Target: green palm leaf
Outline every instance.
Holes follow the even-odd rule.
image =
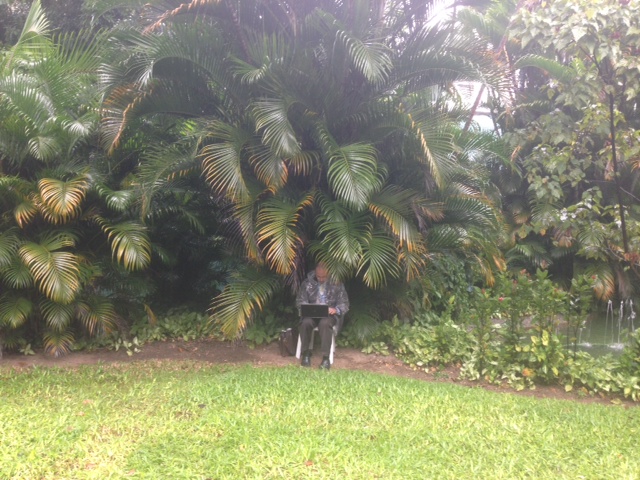
[[[293,156],[299,153],[300,149],[294,128],[290,122],[288,116],[288,108],[290,107],[285,99],[264,99],[253,102],[251,109],[256,123],[256,129],[262,132],[262,141],[272,149],[276,155],[282,157]]]
[[[310,206],[313,200],[313,193],[308,193],[299,202],[292,202],[282,198],[272,198],[264,202],[260,208],[257,220],[257,238],[260,243],[266,243],[264,248],[267,261],[275,269],[278,274],[286,275],[290,273],[295,265],[295,260],[302,245],[299,228],[299,220],[303,209]]]
[[[14,329],[24,324],[27,320],[33,309],[33,304],[28,299],[16,295],[10,292],[6,292],[0,298],[0,327],[7,326]]]
[[[43,9],[39,0],[35,0],[32,4],[24,26],[18,41],[9,54],[0,60],[0,74],[6,73],[7,70],[13,67],[13,63],[15,59],[27,55],[31,52],[39,52],[43,51],[43,47],[49,46],[50,42],[46,35],[48,32],[49,24],[47,20]]]
[[[79,279],[78,260],[77,256],[71,253],[57,250],[74,245],[72,237],[63,234],[46,236],[39,245],[33,242],[27,242],[20,247],[19,254],[22,261],[29,269],[39,289],[46,297],[55,302],[63,304],[68,304],[72,302],[79,291],[81,287]]]
[[[110,243],[113,257],[128,270],[132,271],[144,269],[150,264],[151,258],[151,244],[147,234],[144,225],[133,221],[127,221],[116,224],[111,224],[106,220],[102,218],[96,218],[103,230],[107,235]]]
[[[389,73],[392,68],[391,53],[388,47],[383,44],[369,41],[364,42],[350,34],[349,32],[343,30],[336,32],[336,40],[341,43],[345,47],[354,66],[367,80],[373,84],[378,85],[383,83],[387,80]]]
[[[368,239],[363,243],[362,250],[362,255],[358,269],[358,273],[362,274],[365,284],[369,287],[375,289],[385,286],[389,277],[398,278],[400,274],[400,269],[397,248],[395,242],[387,236],[381,231],[374,231]]]
[[[131,190],[113,190],[104,185],[96,185],[95,189],[98,193],[105,201],[109,209],[119,213],[125,213],[132,204],[134,192]]]
[[[261,310],[279,286],[280,282],[276,277],[253,270],[245,270],[244,272],[234,275],[221,294],[213,300],[211,311],[211,320],[220,326],[224,334],[230,338],[237,338],[244,329],[248,326],[257,310]]]
[[[75,305],[71,304],[62,304],[51,301],[47,299],[43,299],[40,303],[40,310],[49,329],[58,332],[62,332],[66,330],[72,322],[74,318],[75,309]]]
[[[231,200],[238,201],[248,196],[248,188],[243,177],[242,167],[243,155],[243,149],[252,137],[245,131],[220,122],[215,122],[212,126],[210,135],[219,142],[205,146],[200,153],[203,164],[203,173],[206,180],[216,192],[223,194]]]
[[[285,163],[282,158],[276,155],[267,147],[261,145],[252,149],[252,153],[250,162],[254,169],[257,178],[269,188],[276,190],[280,189],[286,182],[288,177],[288,171]],[[295,156],[297,159],[301,157]]]
[[[336,197],[355,209],[360,210],[366,207],[371,195],[381,187],[382,180],[378,169],[375,146],[367,144],[353,144],[343,146],[331,152],[327,176],[330,186]]]
[[[16,234],[15,230],[11,229],[0,234],[0,271],[11,264],[11,263],[15,258],[20,244],[20,240]]]
[[[313,243],[310,250],[317,254],[318,259],[326,263],[330,268],[331,273],[339,277],[342,272],[338,265],[348,268],[355,268],[359,263],[362,253],[362,244],[369,235],[372,227],[372,220],[367,212],[351,212],[338,202],[332,201],[323,196],[319,196],[319,201],[321,212],[316,218],[316,227],[321,239]]]
[[[34,283],[34,279],[28,267],[21,261],[19,256],[15,255],[9,264],[2,268],[0,268],[0,276],[9,287],[17,289],[23,289],[31,287]]]

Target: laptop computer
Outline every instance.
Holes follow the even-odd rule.
[[[325,304],[300,304],[300,311],[301,317],[322,318],[329,317],[329,306]]]

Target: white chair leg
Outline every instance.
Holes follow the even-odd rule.
[[[335,327],[333,328],[332,329],[332,340],[331,344],[329,360],[330,360],[330,364],[334,364],[334,356],[336,340],[336,331]]]
[[[299,334],[298,339],[296,353],[296,358],[299,359],[301,358],[301,337]]]

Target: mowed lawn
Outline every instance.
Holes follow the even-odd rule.
[[[143,362],[118,365],[98,365],[71,370],[37,369],[26,371],[0,370],[0,479],[103,479],[112,478],[177,479],[314,478],[337,479],[495,479],[540,478],[640,479],[640,409],[533,398],[457,386],[344,370],[322,371],[291,366],[283,368],[223,367],[191,362]]]

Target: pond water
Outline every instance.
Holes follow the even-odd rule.
[[[613,302],[609,301],[607,307],[606,314],[592,315],[585,322],[584,326],[580,331],[578,337],[578,345],[579,349],[586,351],[595,356],[607,354],[620,354],[629,341],[629,333],[633,332],[640,325],[636,325],[636,314],[632,300],[627,300],[614,307]]]

